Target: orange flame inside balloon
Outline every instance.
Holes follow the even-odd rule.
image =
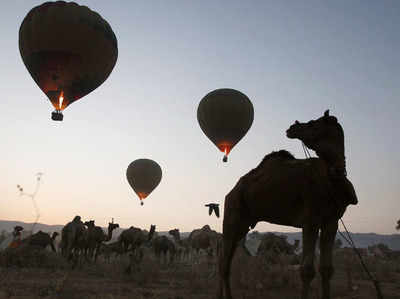
[[[59,97],[59,107],[60,111],[62,108],[62,104],[64,100],[64,93],[62,90],[61,93]]]
[[[140,200],[144,199],[149,195],[147,193],[143,192],[137,192],[137,194],[140,199]]]
[[[232,148],[232,144],[228,142],[222,142],[218,144],[218,147],[221,152],[225,153],[225,154],[227,157],[230,152]]]

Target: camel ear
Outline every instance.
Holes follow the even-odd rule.
[[[329,115],[329,109],[325,111],[324,116],[324,117],[328,117]]]

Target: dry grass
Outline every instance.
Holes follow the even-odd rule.
[[[0,252],[0,266],[5,267],[13,267],[30,268],[35,267],[57,269],[64,269],[68,267],[68,265],[65,261],[59,254],[36,247],[32,246],[20,248],[14,249],[7,249]]]
[[[217,285],[217,277],[215,273],[215,261],[205,258],[198,264],[192,265],[184,263],[177,263],[170,265],[161,264],[153,257],[146,254],[141,263],[133,266],[130,274],[125,273],[127,266],[132,262],[127,256],[112,259],[110,263],[106,262],[101,259],[95,264],[83,263],[73,270],[59,255],[46,251],[33,250],[29,252],[0,252],[0,298],[53,298],[76,299],[86,298],[109,299],[145,298],[182,299],[204,299],[214,298]],[[239,251],[233,262],[232,286],[235,299],[281,298],[286,299],[298,298],[301,285],[298,270],[292,265],[289,257],[281,256],[275,264],[262,257],[249,257]],[[366,299],[375,298],[372,284],[368,282],[356,259],[339,257],[335,257],[336,270],[332,283],[332,293],[334,299],[340,299],[361,298]],[[385,299],[400,298],[400,261],[386,262],[371,258],[366,261],[372,272],[381,280]],[[312,295],[310,299],[319,299],[319,276],[312,282]],[[347,268],[352,272],[352,289],[348,289]]]

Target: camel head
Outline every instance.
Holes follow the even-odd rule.
[[[151,225],[150,230],[148,234],[148,240],[149,242],[152,238],[155,232],[156,227],[155,225]]]
[[[79,223],[80,221],[81,223],[81,217],[77,215],[77,216],[74,217],[73,222]]]
[[[336,117],[329,115],[329,110],[327,110],[322,117],[305,123],[301,123],[296,120],[295,122],[286,132],[287,137],[291,139],[299,139],[309,148],[315,151],[319,157],[328,161],[329,162],[334,162],[340,159],[344,159],[344,135],[343,130]]]
[[[170,230],[168,233],[174,237],[179,239],[180,238],[180,234],[179,229],[175,228],[177,229]]]
[[[108,229],[109,231],[113,231],[114,229],[119,228],[119,224],[115,223],[109,223],[108,225]]]
[[[179,229],[177,228],[176,228],[172,230],[169,230],[169,234],[172,235],[177,235],[175,234],[179,233]]]
[[[54,241],[59,234],[58,232],[53,232],[52,236],[51,237],[52,240]]]
[[[85,221],[84,224],[86,226],[89,228],[94,228],[95,224],[95,221],[93,220],[89,220],[91,221]]]

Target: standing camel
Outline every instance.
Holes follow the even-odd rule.
[[[150,232],[147,232],[138,228],[131,226],[130,228],[123,231],[122,232],[118,238],[118,240],[120,243],[122,247],[125,252],[129,250],[130,247],[132,251],[133,251],[139,247],[143,244],[151,240],[155,231],[155,225],[151,225],[150,230]]]
[[[223,226],[223,252],[220,257],[220,282],[217,297],[231,299],[230,273],[231,263],[238,241],[248,233],[250,227],[254,228],[258,221],[265,221],[276,224],[302,228],[303,244],[303,252],[300,273],[303,284],[301,294],[301,299],[308,299],[310,284],[315,275],[314,264],[314,255],[317,237],[320,230],[320,269],[322,285],[322,299],[330,299],[330,280],[333,273],[332,256],[332,250],[338,226],[338,221],[343,215],[348,204],[357,204],[357,199],[355,191],[351,183],[346,176],[343,129],[334,116],[329,116],[329,109],[322,117],[305,123],[295,122],[286,132],[288,138],[301,140],[306,146],[316,152],[319,158],[296,159],[289,152],[282,150],[268,154],[257,167],[242,177],[228,194],[225,199]]]
[[[130,248],[131,251],[130,256],[130,261],[128,266],[125,270],[126,273],[130,273],[134,264],[140,263],[143,257],[143,251],[141,247],[143,245],[150,242],[155,232],[156,225],[151,225],[149,232],[136,228],[132,226],[130,228],[123,231],[118,238],[118,242],[120,243],[120,247],[122,248],[123,252],[127,252]]]
[[[122,251],[121,243],[118,241],[114,241],[116,242],[107,243],[103,243],[101,244],[99,254],[102,254],[107,262],[110,262],[110,259],[113,254],[115,255],[113,256],[121,256],[123,253],[123,249]]]
[[[81,216],[75,216],[73,220],[65,225],[62,230],[61,235],[61,241],[60,245],[61,249],[61,254],[69,260],[73,257],[74,251],[78,251],[80,248],[80,244],[84,238],[85,233],[86,229],[84,224],[81,220]]]
[[[189,258],[190,250],[191,249],[188,238],[181,239],[179,229],[175,228],[177,229],[170,230],[168,233],[173,236],[175,242],[176,252],[176,256],[180,261],[184,261],[184,260]]]
[[[296,252],[300,244],[300,240],[295,240],[295,243],[293,245],[288,242],[286,236],[280,236],[273,233],[267,233],[262,239],[257,249],[257,256],[261,256],[265,258],[264,259],[272,264],[279,264],[282,260],[282,256],[289,257],[291,264],[298,264],[299,260],[296,254]]]
[[[106,235],[103,230],[100,226],[96,226],[94,225],[94,221],[89,221],[91,222],[85,222],[85,224],[88,223],[88,239],[89,257],[92,258],[94,254],[94,259],[95,263],[97,261],[97,257],[100,251],[100,247],[102,243],[111,240],[113,230],[119,227],[119,224],[115,223],[109,223],[108,226],[108,232]]]
[[[217,256],[220,240],[222,238],[221,234],[220,234],[215,231],[211,229],[209,225],[205,225],[200,229],[196,229],[191,232],[188,238],[188,241],[193,251],[194,251],[198,260],[199,254],[201,250],[206,251],[209,256]]]
[[[169,239],[165,236],[156,236],[158,237],[153,237],[151,244],[155,255],[158,260],[159,260],[160,264],[162,264],[162,260],[164,260],[164,265],[168,265],[175,260],[176,254],[177,251],[174,242]]]

